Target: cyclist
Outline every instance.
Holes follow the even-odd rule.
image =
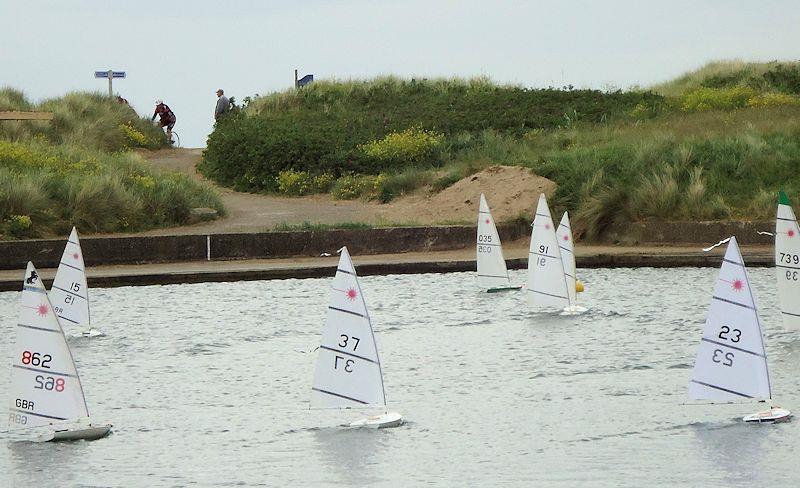
[[[154,121],[156,116],[159,116],[159,127],[166,127],[166,133],[169,140],[170,144],[174,143],[172,135],[172,130],[176,122],[176,117],[173,111],[160,99],[156,101],[156,108],[150,122]]]

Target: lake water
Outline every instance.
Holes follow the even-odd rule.
[[[70,340],[93,418],[115,424],[112,436],[95,442],[40,444],[5,441],[0,449],[0,486],[26,487],[315,486],[799,486],[796,452],[800,451],[800,421],[777,425],[744,425],[738,418],[759,409],[754,405],[685,406],[687,384],[717,269],[604,269],[578,271],[588,290],[580,298],[591,311],[575,318],[529,312],[522,292],[490,295],[476,290],[473,273],[364,277],[360,282],[374,322],[390,408],[404,414],[406,425],[381,431],[344,429],[337,425],[358,418],[354,411],[308,411],[313,363],[327,304],[331,279],[315,279],[114,288],[92,290],[93,325],[107,333],[106,337]],[[780,405],[800,412],[797,371],[800,366],[800,337],[783,329],[776,311],[773,269],[749,270],[764,324],[774,393]],[[19,293],[0,293],[2,357],[9,358],[16,321]],[[0,391],[7,391],[9,374],[0,374]],[[512,277],[522,284],[524,271],[514,271]]]

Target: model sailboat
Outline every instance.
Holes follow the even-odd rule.
[[[575,314],[585,312],[587,308],[581,307],[577,304],[577,294],[579,289],[582,290],[582,284],[578,287],[578,283],[576,275],[576,263],[574,251],[574,243],[568,213],[564,212],[563,216],[557,229],[557,234],[567,287],[568,294],[570,305],[563,311],[568,314]]]
[[[100,331],[90,328],[90,315],[88,290],[83,255],[76,229],[73,227],[67,242],[49,294],[55,311],[65,327],[76,331],[75,336],[92,337],[103,335]]]
[[[567,280],[562,259],[561,251],[553,222],[545,195],[541,193],[533,223],[529,252],[527,292],[533,305],[539,308],[553,308],[564,309],[570,307],[570,301]]]
[[[784,326],[791,329],[800,329],[800,230],[792,207],[786,194],[782,190],[779,194],[775,233],[775,265],[779,303]]]
[[[34,434],[37,441],[95,439],[103,437],[110,432],[111,425],[94,426],[89,423],[89,414],[82,387],[71,352],[58,319],[43,285],[33,265],[29,261],[24,279],[20,313],[13,358],[9,410],[10,430]]]
[[[489,293],[521,289],[521,286],[512,286],[509,277],[498,232],[487,202],[485,196],[481,193],[477,227],[477,241],[476,246],[478,283],[481,288],[486,289]]]
[[[689,386],[689,396],[693,399],[729,402],[746,399],[771,401],[772,393],[760,320],[744,263],[735,238],[731,236],[714,290]],[[774,422],[788,419],[791,415],[788,410],[778,407],[771,408],[742,418],[747,422]]]
[[[394,427],[402,424],[402,415],[387,410],[381,365],[370,319],[353,264],[346,247],[340,250],[340,258],[333,284],[312,386],[311,408],[370,408],[383,410],[383,414],[368,417],[351,423],[351,427],[368,426],[377,428]]]

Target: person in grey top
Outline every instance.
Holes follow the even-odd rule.
[[[230,110],[230,103],[228,98],[224,94],[224,92],[221,88],[216,91],[218,98],[216,105],[214,116],[215,120],[217,120]]]

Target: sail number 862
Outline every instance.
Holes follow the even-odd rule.
[[[40,367],[50,369],[49,363],[52,361],[52,356],[48,354],[42,354],[37,352],[27,351],[23,351],[21,359],[22,364]]]

